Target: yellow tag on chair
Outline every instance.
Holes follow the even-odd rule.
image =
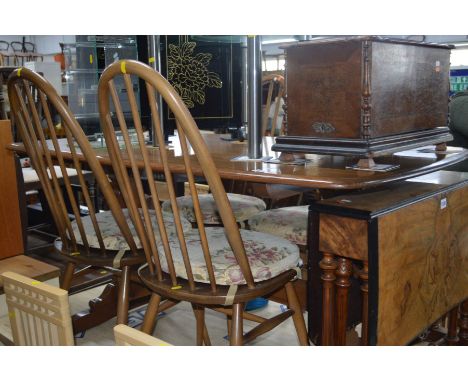
[[[124,74],[126,74],[126,63],[127,62],[123,61],[121,63],[121,72]]]
[[[155,61],[155,57],[150,57],[149,59],[149,63],[154,63]]]
[[[34,281],[30,283],[32,284],[30,285],[34,285],[32,286],[37,285],[42,283],[39,281]]]
[[[22,68],[19,68],[17,72],[17,77],[20,77],[21,76],[21,72]]]
[[[181,285],[177,285],[170,288],[173,290],[178,290],[182,288],[182,286]]]

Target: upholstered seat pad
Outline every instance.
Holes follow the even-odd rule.
[[[245,230],[240,230],[241,235],[252,272],[255,281],[269,280],[287,270],[297,267],[300,260],[298,247],[289,241],[267,234]],[[224,228],[220,227],[208,227],[206,231],[217,285],[245,284],[245,280],[243,275],[225,235]],[[190,260],[195,281],[209,284],[209,278],[203,253],[198,229],[194,229],[185,235]],[[177,276],[187,279],[186,271],[180,249],[179,241],[173,236],[170,241],[171,251]],[[162,244],[157,247],[160,253],[161,266],[164,271],[169,272]]]
[[[39,182],[39,177],[35,169],[31,167],[22,168],[24,182],[27,183]],[[71,168],[66,168],[67,174],[70,178],[77,175],[77,171],[75,169]],[[54,170],[58,178],[62,178],[63,177],[60,166],[54,166]],[[51,170],[48,170],[49,178],[51,178],[50,171]],[[82,173],[86,173],[88,172],[84,172]]]
[[[121,232],[110,211],[105,211],[96,214],[96,219],[100,229],[104,244],[107,250],[129,250],[128,244]],[[89,246],[93,248],[100,248],[99,242],[92,223],[90,216],[81,217]],[[163,217],[167,233],[169,237],[176,234],[174,219],[172,214],[163,213]],[[127,220],[137,248],[141,248],[141,244],[132,223],[127,209],[121,209]],[[150,214],[156,239],[159,243],[160,235],[156,219],[156,214],[154,210],[150,210]],[[78,244],[84,245],[76,220],[72,222],[73,232]],[[182,226],[185,233],[193,229],[191,223],[185,219],[181,217]]]
[[[227,193],[228,199],[232,208],[236,221],[241,222],[248,220],[252,216],[266,209],[266,205],[264,201],[258,198],[251,196],[237,194]],[[217,207],[212,194],[203,194],[199,196],[200,206],[203,216],[205,224],[221,224],[221,219]],[[195,213],[191,196],[185,196],[177,198],[177,201],[180,211],[185,218],[191,222],[196,222]],[[163,210],[172,214],[172,208],[170,202],[168,201],[163,203]]]
[[[287,207],[263,211],[249,219],[248,223],[251,230],[272,234],[289,240],[299,245],[307,245],[308,206],[295,206],[293,207]]]

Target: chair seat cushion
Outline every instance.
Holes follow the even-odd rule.
[[[247,220],[252,216],[266,209],[266,205],[264,201],[258,198],[251,196],[237,194],[227,193],[228,199],[231,205],[235,218],[237,222],[243,222]],[[199,195],[200,206],[205,224],[222,224],[221,219],[219,214],[212,194]],[[195,213],[191,196],[177,197],[177,202],[182,215],[191,222],[196,222]],[[172,213],[172,209],[170,201],[165,201],[162,206],[164,212]]]
[[[249,219],[248,223],[251,230],[267,233],[278,236],[303,246],[307,245],[308,206],[295,206],[293,207],[287,207],[263,211]]]
[[[96,219],[98,223],[106,250],[129,250],[128,244],[121,232],[110,211],[105,211],[96,214]],[[81,217],[88,243],[91,248],[100,248],[99,242],[92,223],[90,216]],[[176,234],[174,219],[172,214],[163,213],[163,218],[165,222],[165,226],[169,237]],[[127,220],[137,248],[141,248],[141,244],[132,223],[127,209],[121,209]],[[158,226],[156,220],[156,214],[154,210],[150,210],[150,214],[154,229],[156,241],[159,242],[160,236]],[[72,222],[72,227],[74,235],[78,244],[84,245],[82,238],[79,231],[76,220]],[[191,223],[185,219],[181,218],[182,225],[184,233],[193,229]]]
[[[24,182],[27,183],[39,182],[39,178],[37,173],[35,169],[31,167],[22,168]],[[68,177],[72,177],[77,175],[77,171],[72,168],[68,168],[66,169]],[[58,178],[62,178],[63,177],[60,166],[54,166],[54,169],[56,174]],[[49,176],[51,179],[50,171],[49,169],[48,172]]]
[[[299,250],[296,245],[286,240],[267,234],[245,230],[240,230],[241,235],[252,272],[255,281],[261,281],[270,279],[289,269],[296,268],[300,261]],[[217,285],[245,284],[245,280],[226,237],[222,227],[208,227],[206,231]],[[204,258],[198,229],[194,229],[185,235],[185,236],[193,274],[196,282],[209,283],[209,278]],[[174,236],[169,240],[177,276],[187,280],[187,276],[178,239]],[[161,268],[168,273],[168,268],[162,245],[158,244],[158,249],[160,254]]]

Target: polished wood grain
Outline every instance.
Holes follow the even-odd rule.
[[[362,344],[407,344],[426,328],[468,296],[468,228],[466,224],[468,213],[468,174],[454,171],[439,171],[405,181],[371,190],[359,191],[315,202],[310,208],[320,215],[319,227],[320,237],[317,250],[325,252],[320,265],[322,272],[322,344],[333,344],[340,340],[335,327],[346,326],[346,317],[339,317],[339,311],[347,302],[336,303],[332,300],[338,283],[347,284],[347,267],[341,259],[343,268],[339,271],[340,256],[363,262],[362,269],[353,271],[361,280],[362,310]],[[453,328],[455,320],[453,312],[451,319],[451,336],[453,341]],[[464,333],[465,320],[460,319],[460,333]]]
[[[0,259],[22,254],[24,251],[22,226],[20,208],[18,197],[19,192],[17,182],[15,159],[15,155],[13,152],[3,149],[9,144],[13,143],[10,121],[0,120],[0,172],[2,179],[2,185],[0,188],[0,228],[1,232],[0,237]]]
[[[359,151],[366,156],[382,155],[386,152],[393,152],[409,144],[409,139],[403,137],[405,133],[426,132],[418,137],[423,144],[438,143],[452,139],[447,130],[436,129],[447,124],[447,116],[449,81],[450,51],[447,46],[419,43],[408,44],[404,41],[372,36],[327,39],[296,43],[285,46],[288,96],[288,133],[293,139],[287,137],[279,140],[281,149],[289,148],[293,151],[314,152],[326,152],[325,147],[336,151],[341,150],[352,154],[352,148],[359,147]],[[391,136],[392,142],[380,139]],[[425,135],[430,129],[435,136]]]
[[[400,168],[389,172],[357,171],[344,168],[357,162],[357,158],[348,157],[310,154],[306,156],[312,161],[303,166],[298,166],[287,164],[275,164],[247,161],[231,161],[235,157],[248,155],[247,143],[234,144],[223,140],[216,134],[203,134],[203,139],[221,177],[226,179],[243,180],[262,183],[270,183],[281,184],[312,188],[346,190],[369,188],[433,172],[468,158],[468,150],[460,148],[449,147],[450,151],[446,154],[425,153],[415,150],[400,153],[384,158],[379,158],[378,163],[399,164]],[[171,172],[183,174],[185,169],[181,148],[177,137],[172,137],[168,155]],[[151,170],[159,172],[163,171],[158,148],[148,147]],[[106,148],[95,148],[94,153],[102,164],[107,165],[112,163]],[[263,154],[278,157],[279,153],[271,151],[271,146],[274,142],[272,137],[263,137]],[[194,175],[203,175],[203,171],[192,151],[190,161]],[[70,148],[63,138],[60,142],[60,150],[65,157],[70,157]],[[139,167],[143,166],[141,151],[138,147],[133,147],[136,163]],[[12,151],[25,152],[24,146],[18,142],[8,146]],[[128,154],[122,152],[124,163],[129,164]],[[53,152],[53,148],[50,142],[49,147]]]
[[[464,187],[444,195],[438,195],[379,218],[379,281],[378,332],[377,343],[382,345],[403,344],[409,342],[420,332],[457,304],[468,296],[468,227],[465,220],[468,215],[468,188]],[[447,200],[447,207],[441,209],[441,199]]]
[[[339,254],[342,256],[358,260],[363,260],[367,259],[368,252],[367,231],[367,225],[365,221],[353,219],[348,217],[336,216],[328,214],[322,214],[320,220],[319,235],[320,233],[320,251],[328,253]]]
[[[379,137],[446,125],[449,84],[450,51],[447,47],[430,44],[410,44],[370,37],[360,38],[340,38],[335,40],[308,42],[293,44],[286,48],[287,62],[289,135],[347,138]],[[366,86],[370,86],[367,96],[371,98],[370,117],[372,128],[367,130],[361,118]],[[320,132],[313,129],[313,122],[326,122],[335,127],[334,131]]]

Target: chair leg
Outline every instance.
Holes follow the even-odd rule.
[[[77,265],[71,262],[67,262],[66,268],[63,275],[62,276],[60,284],[60,288],[61,288],[67,291],[70,289],[72,279],[73,279],[75,267]]]
[[[192,308],[196,319],[196,345],[198,346],[202,346],[204,342],[205,332],[205,313],[204,308],[198,305],[194,304],[192,304]]]
[[[204,336],[203,341],[204,339],[205,346],[211,346],[211,342],[206,325],[206,322],[204,325],[204,334],[203,334]]]
[[[288,307],[294,311],[292,318],[295,326],[299,341],[301,346],[305,346],[309,345],[309,341],[304,319],[294,286],[292,282],[288,282],[285,286],[288,302]]]
[[[141,331],[147,334],[152,334],[154,330],[160,302],[162,297],[154,293],[153,293],[150,298],[145,315],[143,323],[141,327]]]
[[[233,305],[232,323],[230,339],[230,346],[238,346],[242,345],[243,341],[243,315],[242,317],[243,309],[243,303],[238,303]]]
[[[118,297],[117,310],[117,324],[127,324],[128,320],[129,300],[130,275],[130,267],[128,266],[123,267],[119,285]]]

